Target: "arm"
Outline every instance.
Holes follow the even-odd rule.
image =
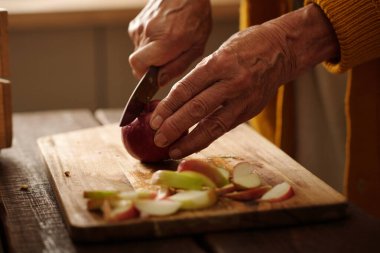
[[[216,52],[204,59],[186,76],[175,85],[169,94],[157,107],[152,117],[151,125],[153,129],[158,129],[155,138],[156,145],[161,146],[171,145],[184,131],[199,122],[196,128],[188,135],[172,145],[170,154],[172,158],[180,158],[207,147],[214,140],[241,123],[258,114],[273,95],[280,84],[291,80],[305,70],[324,60],[329,59],[333,61],[339,57],[338,43],[334,32],[330,24],[318,6],[314,5],[309,5],[299,10],[292,12],[273,20],[258,26],[251,27],[234,35],[221,46]]]
[[[336,34],[340,47],[340,58],[333,61],[326,59],[325,64],[328,70],[334,73],[340,73],[360,64],[376,58],[380,57],[380,0],[309,0],[305,0],[305,4],[312,3],[317,4],[325,14],[332,26]]]

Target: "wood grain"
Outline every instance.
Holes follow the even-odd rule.
[[[110,243],[103,245],[91,244],[77,244],[71,240],[64,224],[51,186],[48,179],[47,169],[37,146],[36,139],[42,136],[96,126],[97,122],[90,111],[84,110],[73,110],[69,111],[55,111],[28,113],[17,113],[14,117],[14,145],[9,149],[2,150],[0,159],[0,191],[1,195],[0,208],[0,215],[5,244],[6,252],[18,252],[22,253],[39,252],[119,252],[123,251],[134,252],[168,252],[168,245],[182,249],[186,252],[203,252],[191,238],[180,238],[152,241],[145,241]],[[28,185],[28,191],[21,191],[20,186],[24,184]]]
[[[5,148],[11,146],[12,142],[12,114],[11,85],[9,81],[4,79],[9,77],[9,56],[8,33],[8,26],[7,13],[4,9],[0,9],[0,149]]]
[[[137,219],[115,224],[109,224],[103,221],[99,216],[89,213],[86,209],[85,200],[81,197],[84,190],[108,189],[125,190],[150,186],[149,182],[151,174],[154,170],[168,168],[172,164],[144,165],[127,154],[121,143],[120,128],[115,125],[111,125],[56,135],[39,139],[38,143],[49,168],[53,185],[56,192],[72,237],[79,240],[100,240],[154,236],[160,237],[172,235],[203,232],[252,227],[264,227],[276,225],[294,224],[339,218],[345,215],[346,199],[313,175],[277,148],[253,131],[249,126],[242,124],[216,141],[206,149],[192,156],[199,158],[218,156],[232,156],[240,159],[230,159],[231,164],[244,160],[254,163],[257,167],[256,171],[264,181],[272,185],[287,180],[293,187],[296,194],[293,198],[283,202],[275,203],[246,204],[227,200],[221,201],[211,209],[189,212],[181,212],[175,215],[168,217]],[[72,177],[66,178],[64,174],[68,169],[71,173]]]
[[[12,111],[11,90],[11,83],[8,81],[4,79],[0,79],[0,149],[10,147],[12,143]]]

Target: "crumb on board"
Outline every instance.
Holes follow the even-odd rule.
[[[28,191],[29,190],[29,186],[27,184],[23,184],[20,186],[20,190],[23,191]]]
[[[70,177],[70,171],[65,171],[64,173],[66,177]]]

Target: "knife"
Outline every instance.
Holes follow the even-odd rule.
[[[139,82],[136,87],[128,101],[124,109],[120,122],[119,126],[122,127],[132,122],[143,110],[146,104],[148,104],[153,97],[157,92],[159,88],[157,81],[159,68],[154,66],[151,66]]]

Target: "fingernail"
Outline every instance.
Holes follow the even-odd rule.
[[[160,73],[159,80],[159,86],[164,86],[169,80],[169,76],[167,74],[163,73],[161,75]]]
[[[162,117],[159,115],[156,116],[151,120],[150,125],[153,130],[157,130],[161,125],[163,121]]]
[[[175,149],[174,149],[169,152],[169,156],[173,159],[177,159],[181,158],[182,154],[181,150],[177,148]]]
[[[159,147],[163,147],[167,146],[168,142],[167,138],[161,133],[159,132],[155,135],[154,140],[155,144]]]

